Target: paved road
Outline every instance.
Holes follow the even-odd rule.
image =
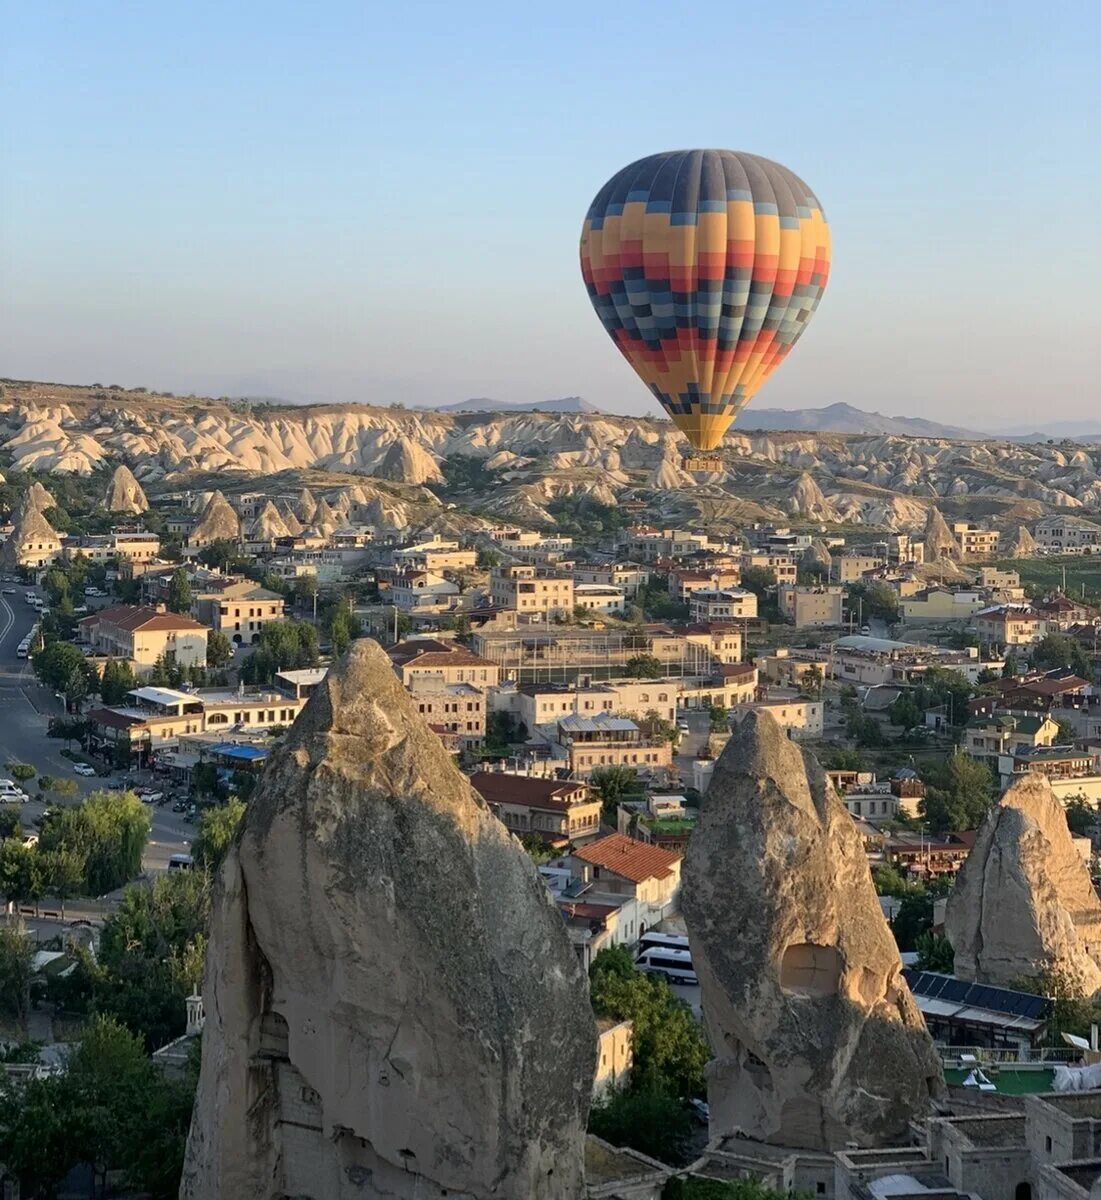
[[[61,756],[64,742],[47,737],[48,717],[63,714],[64,704],[34,679],[29,661],[17,658],[16,648],[35,621],[36,613],[23,599],[23,594],[31,589],[20,587],[16,596],[0,595],[0,714],[0,767],[11,761],[28,762],[42,773],[74,779],[79,787],[79,795],[67,803],[77,803],[90,792],[103,787],[106,780],[74,775],[72,762]],[[151,836],[143,861],[145,870],[166,870],[170,854],[188,851],[195,829],[168,808],[153,807]],[[32,800],[22,807],[23,824],[30,827],[46,806],[41,801]],[[136,777],[139,782],[151,778],[147,773]]]

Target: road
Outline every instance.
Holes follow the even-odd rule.
[[[42,773],[73,779],[78,785],[78,796],[59,803],[77,803],[89,793],[103,787],[107,780],[100,778],[84,778],[73,774],[73,763],[60,755],[65,743],[48,737],[46,731],[49,718],[64,713],[64,705],[49,689],[42,686],[34,679],[29,661],[17,658],[16,647],[34,623],[37,614],[22,598],[29,588],[18,587],[16,595],[0,595],[0,713],[0,769],[10,761],[28,762]],[[169,808],[151,807],[152,829],[143,862],[143,869],[155,872],[167,869],[169,855],[188,851],[194,829]],[[40,800],[32,799],[22,807],[23,824],[30,829],[46,807]],[[132,773],[138,783],[151,779],[148,773]]]

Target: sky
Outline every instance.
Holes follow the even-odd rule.
[[[576,245],[590,199],[620,166],[657,150],[710,145],[764,154],[796,170],[823,201],[834,234],[831,283],[807,334],[753,402],[764,407],[810,408],[835,402],[983,428],[1100,416],[1101,332],[1095,278],[1101,268],[1101,89],[1096,63],[1101,4],[1080,2],[810,2],[583,3],[255,2],[171,4],[0,1],[0,376],[216,394],[432,405],[485,396],[519,403],[577,394],[611,411],[647,411],[650,397],[599,325],[580,280]]]

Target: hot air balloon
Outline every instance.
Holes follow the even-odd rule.
[[[596,313],[623,354],[696,451],[711,451],[801,335],[825,290],[830,260],[830,234],[820,203],[803,181],[786,168],[760,156],[725,150],[701,149],[660,153],[636,161],[615,174],[594,198],[583,225],[580,252],[583,277]]]

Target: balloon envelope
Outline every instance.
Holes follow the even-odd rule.
[[[583,277],[596,312],[623,354],[694,447],[707,451],[718,445],[728,427],[795,344],[821,299],[829,273],[830,233],[819,201],[799,178],[778,163],[749,154],[715,149],[675,151],[648,156],[620,170],[597,194],[584,221],[580,251]]]

